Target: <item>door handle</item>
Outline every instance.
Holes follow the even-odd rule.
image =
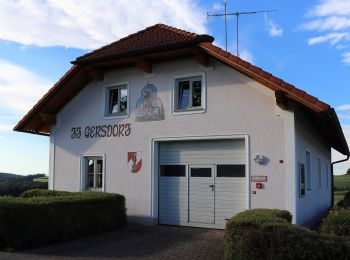
[[[209,186],[212,190],[213,192],[215,187],[214,185],[213,185],[209,185]]]

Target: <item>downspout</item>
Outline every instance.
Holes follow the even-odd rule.
[[[332,163],[331,164],[331,176],[332,174],[331,183],[331,205],[333,208],[334,204],[334,165],[339,163],[344,162],[349,160],[350,156],[349,154],[347,154],[347,158],[342,160],[336,161]]]

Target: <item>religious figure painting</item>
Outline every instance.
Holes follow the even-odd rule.
[[[144,86],[141,92],[141,95],[138,100],[136,104],[136,117],[135,121],[137,122],[154,121],[164,120],[164,116],[163,105],[161,99],[157,97],[157,87],[152,84],[146,84],[148,85]]]

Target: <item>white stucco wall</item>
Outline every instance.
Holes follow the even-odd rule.
[[[281,112],[275,105],[274,92],[237,72],[219,62],[212,60],[213,68],[208,70],[200,66],[193,60],[182,60],[152,65],[154,77],[145,77],[144,73],[135,68],[131,68],[107,72],[102,82],[94,81],[89,84],[70,102],[59,112],[51,140],[55,142],[55,149],[51,148],[51,154],[54,154],[54,163],[51,167],[50,177],[53,181],[51,186],[58,190],[78,191],[80,187],[80,158],[82,154],[106,154],[106,180],[105,191],[123,194],[126,198],[128,215],[148,219],[151,215],[151,181],[151,148],[152,138],[221,135],[233,135],[237,134],[249,136],[250,175],[257,175],[268,176],[268,181],[262,190],[255,189],[255,183],[251,183],[250,202],[252,208],[262,207],[267,208],[281,208],[294,209],[286,201],[286,147],[285,142],[286,128],[286,117],[280,116]],[[204,73],[206,78],[207,96],[207,108],[205,113],[181,115],[173,115],[171,105],[172,89],[174,77],[193,73]],[[104,85],[120,82],[129,82],[130,110],[129,117],[122,119],[103,119]],[[143,88],[148,82],[154,84],[158,89],[158,97],[162,100],[164,109],[165,119],[161,121],[143,122],[135,122],[135,106]],[[84,127],[92,125],[115,124],[117,123],[131,123],[131,134],[127,137],[84,138],[84,131],[80,139],[71,139],[71,127]],[[127,151],[142,151],[143,165],[141,171],[137,174],[131,174],[127,166]],[[267,162],[263,165],[256,164],[253,159],[255,154],[262,154],[267,158]],[[280,164],[279,160],[285,161]],[[255,195],[251,191],[256,191]]]
[[[296,151],[296,175],[299,176],[299,164],[300,162],[305,164],[305,179],[307,179],[306,175],[306,151],[309,151],[311,156],[311,191],[305,190],[305,197],[299,197],[299,187],[297,190],[297,203],[296,218],[298,224],[309,225],[314,223],[318,216],[320,218],[331,205],[331,189],[330,176],[331,150],[329,146],[325,143],[323,138],[319,134],[318,130],[313,126],[300,110],[296,110],[295,115]],[[321,158],[321,189],[319,189],[318,158]],[[327,185],[327,177],[328,179],[328,188]],[[326,171],[326,164],[328,169]]]

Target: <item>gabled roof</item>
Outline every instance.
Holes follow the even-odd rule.
[[[13,130],[45,135],[49,135],[51,125],[55,123],[55,116],[90,80],[103,78],[103,72],[112,69],[135,66],[143,68],[149,68],[150,64],[168,60],[187,58],[191,57],[205,62],[207,56],[218,60],[276,92],[276,97],[282,95],[282,99],[292,100],[305,112],[313,123],[333,148],[346,155],[350,154],[349,149],[338,119],[333,108],[302,90],[243,60],[223,50],[212,44],[213,37],[206,35],[199,35],[181,30],[162,24],[157,24],[82,56],[77,58],[73,66],[24,117]]]
[[[86,54],[77,58],[73,63],[75,64],[93,62],[104,59],[112,59],[118,56],[123,56],[140,51],[143,52],[153,50],[157,50],[183,47],[187,45],[193,45],[193,43],[208,42],[212,42],[214,38],[208,35],[200,35],[175,28],[162,24],[157,24],[128,36],[110,44]]]

